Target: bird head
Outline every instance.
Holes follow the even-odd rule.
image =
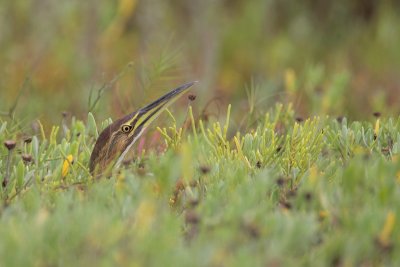
[[[103,130],[100,134],[96,142],[90,158],[89,168],[91,173],[101,174],[108,167],[113,163],[118,166],[122,161],[126,154],[148,126],[153,121],[171,104],[186,92],[195,82],[190,82],[179,87],[173,90],[146,106],[115,121]]]

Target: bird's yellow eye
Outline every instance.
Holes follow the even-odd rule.
[[[123,133],[129,133],[132,129],[133,127],[131,125],[125,124],[127,125],[122,125],[121,130]]]

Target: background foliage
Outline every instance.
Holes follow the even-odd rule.
[[[275,0],[229,1],[90,0],[78,1],[29,0],[0,2],[0,180],[0,266],[92,266],[397,266],[400,261],[399,241],[400,151],[399,84],[398,73],[400,58],[400,6],[397,1],[279,1]],[[114,169],[110,176],[95,180],[88,171],[89,157],[98,133],[119,116],[138,108],[185,81],[200,80],[190,92],[198,97],[183,98],[162,116],[138,143],[120,169]]]
[[[21,118],[40,118],[45,121],[58,122],[63,110],[83,118],[90,107],[88,100],[91,89],[95,92],[105,86],[107,90],[96,111],[103,117],[120,115],[133,107],[137,108],[182,81],[200,80],[199,101],[204,104],[216,96],[226,103],[237,103],[234,114],[245,111],[245,88],[254,80],[261,86],[259,108],[269,106],[277,100],[294,102],[296,111],[306,116],[322,112],[337,116],[342,115],[363,119],[374,111],[398,112],[398,73],[400,57],[399,1],[351,1],[341,0],[332,2],[313,0],[300,2],[267,0],[237,1],[188,1],[130,0],[110,1],[100,0],[78,1],[29,0],[25,1],[1,1],[0,6],[0,59],[2,66],[0,73],[0,101],[3,113],[11,106],[21,87],[25,88],[18,108]],[[289,75],[294,81],[293,92],[285,92],[284,81]],[[130,62],[134,63],[129,69],[124,68]],[[123,76],[112,82],[123,71]]]

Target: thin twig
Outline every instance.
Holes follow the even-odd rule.
[[[19,102],[20,98],[27,87],[27,86],[30,82],[31,81],[31,77],[30,76],[26,76],[22,85],[14,102],[12,106],[10,107],[8,115],[9,115],[11,119],[15,119],[14,118],[15,111]]]
[[[105,91],[111,89],[120,78],[124,76],[128,68],[131,68],[133,65],[133,63],[131,62],[127,64],[122,71],[115,76],[110,82],[104,83],[103,84],[97,91],[96,99],[95,99],[93,103],[91,103],[93,91],[93,88],[91,88],[89,96],[88,105],[89,103],[89,108],[88,112],[92,112],[101,98]]]
[[[9,202],[17,196],[24,190],[27,188],[29,182],[32,180],[33,176],[31,176],[25,183],[21,188],[22,189],[17,190],[14,194],[15,195],[10,196],[8,199]]]

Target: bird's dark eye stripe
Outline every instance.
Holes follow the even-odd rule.
[[[121,132],[127,133],[131,131],[133,127],[130,125],[122,125],[121,130],[123,131]]]

